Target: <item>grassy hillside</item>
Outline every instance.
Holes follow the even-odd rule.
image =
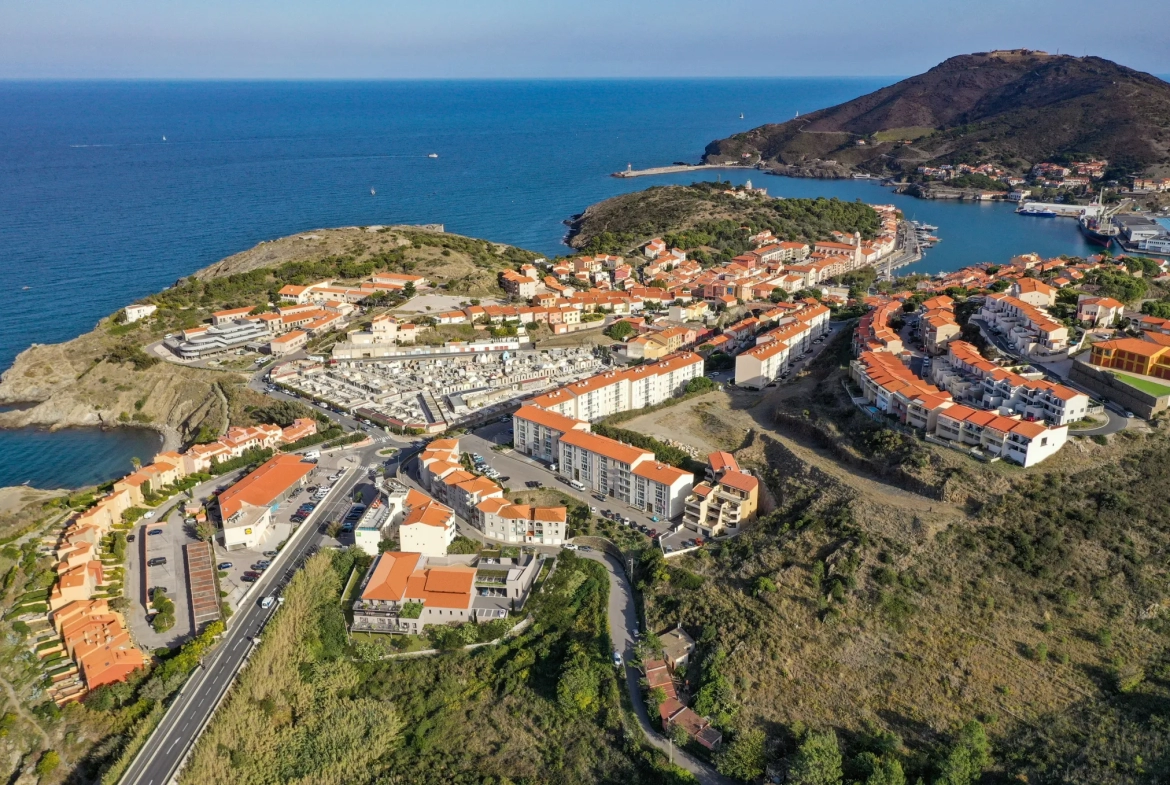
[[[843,165],[876,172],[910,170],[922,163],[993,161],[1020,171],[1035,162],[1068,156],[1097,155],[1111,160],[1116,173],[1149,170],[1170,164],[1170,83],[1097,57],[1071,57],[1032,52],[997,52],[956,56],[921,74],[848,102],[778,124],[766,125],[708,145],[705,161],[740,161],[742,153],[781,165],[808,166],[816,159],[831,159]]]
[[[770,228],[777,238],[795,240],[824,240],[834,230],[850,233],[858,230],[864,237],[871,238],[881,226],[876,213],[867,205],[831,199],[768,199],[756,197],[736,199],[726,194],[727,186],[704,182],[685,186],[652,187],[646,190],[611,198],[590,207],[573,222],[569,242],[576,249],[597,253],[627,253],[655,236],[664,236],[671,244],[686,248],[705,247],[710,250],[713,261],[728,259],[752,247],[747,238],[755,232]]]
[[[603,566],[567,553],[529,605],[535,624],[505,644],[420,659],[382,660],[391,647],[386,636],[369,636],[347,646],[340,597],[342,581],[354,559],[349,553],[317,555],[290,584],[283,607],[265,633],[264,642],[198,746],[181,782],[416,783],[672,783],[689,781],[689,774],[670,770],[661,756],[642,747],[635,727],[627,734],[618,683],[610,664],[606,617],[608,582]],[[457,635],[444,635],[445,645],[461,645]]]
[[[23,352],[0,379],[0,401],[39,402],[37,407],[0,414],[0,426],[136,424],[159,428],[173,436],[172,441],[187,440],[204,430],[220,431],[239,414],[234,403],[259,404],[241,385],[246,376],[231,371],[251,371],[250,361],[232,366],[230,359],[219,372],[178,366],[144,353],[141,348],[171,333],[201,324],[217,309],[251,306],[266,310],[268,303],[279,303],[278,290],[286,284],[303,284],[325,279],[353,283],[381,271],[424,273],[442,292],[471,296],[502,294],[496,282],[499,269],[535,258],[535,254],[508,246],[415,227],[395,227],[371,231],[361,228],[322,230],[263,243],[207,268],[144,300],[160,307],[151,318],[131,324],[120,324],[116,316],[101,320],[93,331],[61,344],[35,346]]]

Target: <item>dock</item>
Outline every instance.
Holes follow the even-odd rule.
[[[720,169],[755,169],[755,166],[746,166],[735,164],[709,164],[679,165],[673,165],[636,170],[632,170],[632,165],[625,170],[612,173],[611,177],[624,178],[658,175],[692,171]]]

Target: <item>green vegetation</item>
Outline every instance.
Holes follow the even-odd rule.
[[[615,671],[608,663],[609,642],[606,633],[607,577],[601,564],[566,554],[529,606],[536,622],[519,636],[498,645],[422,658],[382,660],[377,653],[403,636],[370,636],[349,647],[339,600],[343,576],[351,570],[354,557],[349,551],[317,554],[289,584],[284,605],[266,631],[263,643],[197,747],[180,781],[274,783],[291,781],[355,785],[379,782],[443,783],[600,782],[674,783],[691,781],[684,775],[670,771],[661,755],[643,748],[636,728],[626,730]],[[465,640],[461,628],[441,628],[435,635]]]
[[[152,626],[156,632],[162,633],[172,629],[176,621],[175,616],[176,609],[174,601],[170,599],[164,588],[153,588],[151,596],[152,607],[156,612],[152,620]]]
[[[1104,267],[1088,271],[1085,276],[1084,283],[1088,285],[1097,286],[1097,295],[1114,298],[1124,303],[1129,303],[1145,297],[1149,289],[1149,285],[1145,279],[1133,277],[1126,272]]]
[[[1170,394],[1170,386],[1169,386],[1120,372],[1112,371],[1111,373],[1114,377],[1135,388],[1151,395],[1158,397],[1164,396]]]
[[[737,200],[722,194],[727,186],[709,182],[699,182],[688,186],[653,187],[644,191],[618,196],[592,206],[573,226],[570,244],[577,249],[591,253],[628,253],[636,246],[656,236],[663,236],[668,244],[693,250],[693,257],[707,264],[725,263],[753,247],[747,237],[766,228],[781,240],[814,240],[828,238],[832,231],[857,232],[871,239],[880,227],[878,216],[868,205],[831,199]]]
[[[602,421],[593,425],[593,432],[654,453],[657,460],[663,463],[690,471],[702,471],[702,465],[682,449],[664,443],[656,439],[634,431],[618,428]]]

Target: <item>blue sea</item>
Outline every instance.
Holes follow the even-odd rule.
[[[932,272],[1035,250],[1043,255],[1090,252],[1070,221],[1017,218],[1009,206],[919,201],[866,182],[797,180],[744,172],[705,172],[623,180],[606,176],[631,164],[636,168],[697,161],[708,141],[856,97],[894,80],[823,79],[315,82],[0,82],[0,290],[9,296],[0,314],[0,369],[31,343],[62,342],[90,329],[99,318],[225,256],[265,240],[319,227],[400,223],[441,223],[453,232],[514,244],[548,255],[564,253],[565,220],[602,198],[655,185],[721,177],[738,183],[749,178],[778,196],[824,196],[898,203],[908,215],[938,225],[942,241],[915,269]],[[86,480],[121,474],[140,436],[110,432],[95,440],[57,433],[35,440],[0,431],[0,485],[35,474],[46,485],[75,485],[81,476],[61,456],[96,467]],[[123,444],[125,448],[97,451],[93,444]]]

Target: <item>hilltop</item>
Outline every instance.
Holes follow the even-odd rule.
[[[876,212],[867,205],[831,199],[768,199],[741,189],[733,193],[730,185],[699,181],[689,186],[662,186],[617,196],[592,205],[571,221],[568,242],[574,249],[595,253],[627,253],[656,236],[669,236],[671,245],[686,247],[705,246],[730,258],[750,248],[740,227],[747,225],[757,232],[769,228],[778,239],[814,241],[827,238],[832,231],[860,232],[864,238],[871,239],[879,228],[880,222]]]
[[[878,174],[911,172],[920,165],[992,162],[1020,172],[1041,161],[1086,155],[1110,160],[1114,174],[1143,172],[1170,166],[1170,83],[1099,57],[1076,57],[1021,50],[954,56],[928,71],[853,100],[781,123],[767,125],[708,144],[703,160],[710,163],[756,160],[790,175],[841,176],[857,170]]]
[[[169,333],[198,326],[218,309],[278,303],[277,291],[285,284],[303,284],[327,278],[341,282],[357,280],[376,272],[424,272],[438,292],[470,297],[502,295],[496,282],[499,269],[532,260],[537,254],[517,248],[443,232],[441,228],[397,226],[320,229],[262,243],[204,268],[142,301],[159,307],[150,319],[122,325],[116,314],[101,319],[92,331],[64,343],[32,346],[21,353],[0,378],[0,402],[33,403],[37,405],[0,414],[0,427],[40,427],[138,425],[155,428],[166,434],[168,450],[206,428],[218,433],[239,419],[245,406],[260,403],[244,388],[245,368],[210,370],[164,363],[141,350]]]

